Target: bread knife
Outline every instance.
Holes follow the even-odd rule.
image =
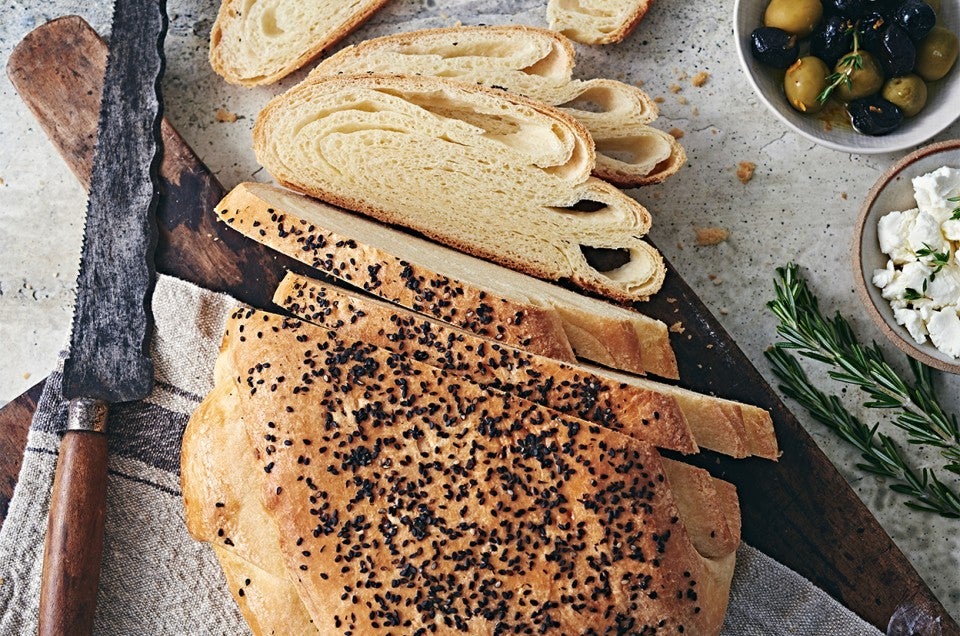
[[[116,0],[94,154],[69,352],[64,364],[62,394],[69,401],[67,429],[62,440],[51,496],[41,582],[39,617],[39,636],[92,633],[102,552],[106,505],[107,449],[106,423],[110,405],[145,398],[153,388],[153,365],[149,356],[150,306],[155,274],[153,259],[158,231],[154,214],[159,195],[157,176],[161,154],[160,134],[161,106],[159,83],[164,68],[163,45],[167,23],[164,0]]]

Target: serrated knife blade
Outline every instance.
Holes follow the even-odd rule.
[[[90,187],[69,353],[64,365],[63,396],[70,400],[67,429],[61,444],[51,499],[41,584],[39,635],[92,633],[103,539],[106,492],[107,446],[106,423],[109,404],[145,398],[153,388],[153,366],[148,351],[151,326],[150,304],[154,280],[153,256],[158,232],[154,213],[159,196],[157,174],[160,158],[161,99],[158,85],[164,69],[163,44],[167,24],[164,0],[115,0],[115,4]]]

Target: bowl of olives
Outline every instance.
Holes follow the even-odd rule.
[[[734,27],[738,53],[745,73],[759,97],[773,113],[797,133],[829,148],[854,153],[882,153],[906,149],[920,144],[950,125],[960,114],[960,73],[957,60],[960,49],[960,9],[956,2],[933,0],[736,0]]]

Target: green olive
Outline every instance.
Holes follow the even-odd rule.
[[[823,8],[820,0],[771,0],[764,15],[764,25],[781,29],[802,38],[809,36],[820,21],[823,15]]]
[[[873,94],[880,90],[883,84],[884,78],[881,67],[874,56],[864,51],[860,51],[861,64],[851,63],[849,56],[845,56],[840,59],[835,67],[834,72],[843,73],[849,71],[850,84],[841,83],[835,91],[835,95],[842,101],[847,102]]]
[[[803,113],[817,113],[824,105],[816,99],[825,87],[829,70],[822,60],[814,56],[807,56],[800,59],[787,69],[784,80],[784,88],[787,99],[791,106],[796,110]]]
[[[917,48],[915,72],[927,81],[935,81],[941,79],[950,71],[958,56],[958,38],[954,33],[940,26],[935,26],[926,37],[920,43]]]
[[[927,88],[925,83],[919,76],[911,74],[906,76],[892,78],[886,82],[882,90],[882,97],[899,107],[906,117],[914,117],[924,106],[927,99]]]

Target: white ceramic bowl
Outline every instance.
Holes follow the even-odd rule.
[[[872,284],[873,270],[885,268],[888,257],[880,251],[877,234],[877,223],[881,217],[891,211],[901,211],[916,207],[911,180],[945,165],[956,168],[960,167],[960,140],[950,140],[921,148],[895,164],[880,178],[867,195],[854,229],[853,256],[854,281],[859,295],[866,307],[870,316],[886,336],[906,354],[928,365],[951,373],[960,374],[960,359],[950,357],[940,351],[928,341],[919,346],[905,328],[896,323],[890,303],[881,296],[881,290]]]
[[[802,115],[789,105],[784,95],[782,85],[783,71],[764,66],[753,58],[750,45],[750,35],[755,28],[762,26],[763,15],[770,0],[736,0],[734,14],[734,31],[738,56],[747,78],[757,94],[769,109],[791,129],[802,136],[828,148],[851,153],[871,154],[899,151],[919,145],[944,129],[960,116],[960,62],[958,62],[946,77],[929,85],[928,101],[923,111],[913,118],[907,119],[899,129],[887,135],[875,137],[863,135],[847,127],[833,126],[831,130],[826,130],[823,121],[816,116]],[[945,27],[960,35],[960,7],[956,1],[946,0],[942,2],[941,19]]]

